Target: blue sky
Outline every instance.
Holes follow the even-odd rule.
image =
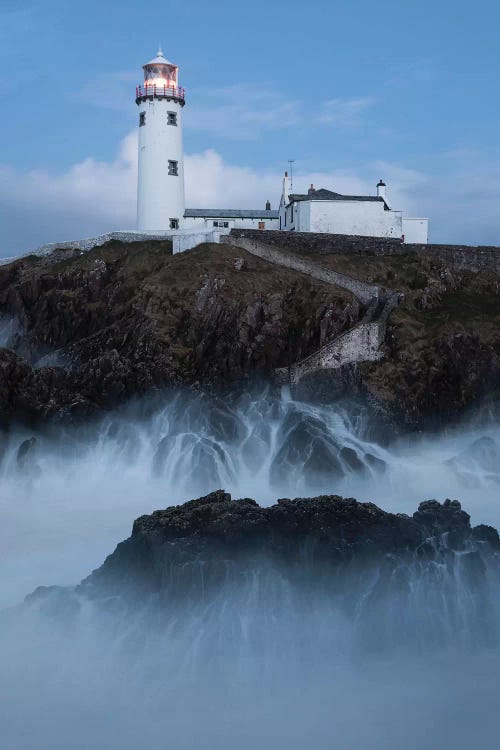
[[[180,66],[180,80],[187,90],[185,140],[189,205],[260,205],[269,197],[275,204],[280,191],[280,176],[290,158],[295,159],[295,187],[304,189],[311,181],[334,189],[372,191],[380,176],[389,183],[393,204],[415,215],[430,215],[432,240],[500,244],[499,70],[498,32],[500,9],[494,2],[401,3],[294,1],[238,3],[218,0],[211,3],[169,1],[145,5],[130,0],[72,3],[55,0],[0,0],[0,85],[4,106],[0,128],[4,149],[0,157],[0,256],[39,244],[134,225],[135,135],[137,116],[133,93],[141,78],[141,66],[161,44],[166,55]]]

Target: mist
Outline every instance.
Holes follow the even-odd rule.
[[[474,522],[500,526],[499,485],[500,428],[496,423],[464,424],[438,436],[386,439],[383,426],[353,405],[321,406],[294,401],[285,389],[279,396],[266,389],[225,400],[184,392],[171,392],[132,404],[76,429],[53,424],[36,433],[20,426],[7,435],[0,470],[0,546],[2,554],[0,601],[0,727],[3,747],[17,749],[174,747],[179,748],[304,748],[398,749],[485,746],[495,741],[500,651],[496,634],[500,625],[498,569],[490,569],[480,602],[459,568],[427,569],[419,562],[411,569],[414,597],[404,616],[396,588],[375,610],[362,606],[371,583],[358,575],[343,581],[344,594],[336,599],[315,575],[299,591],[265,560],[243,585],[229,576],[225,585],[212,600],[169,601],[161,611],[122,611],[110,601],[105,607],[76,597],[74,605],[51,609],[35,598],[28,606],[16,606],[39,585],[75,586],[129,535],[134,517],[223,488],[236,497],[252,497],[261,504],[275,503],[276,498],[336,494],[374,501],[386,510],[412,514],[421,500],[458,498]]]

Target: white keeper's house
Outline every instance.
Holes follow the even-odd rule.
[[[344,195],[325,188],[316,189],[311,185],[306,194],[292,193],[290,179],[285,171],[279,210],[272,210],[269,201],[261,209],[186,208],[184,188],[184,159],[182,129],[182,116],[185,103],[185,90],[179,86],[178,66],[168,61],[160,49],[156,57],[144,65],[144,81],[136,90],[139,134],[137,228],[140,233],[166,234],[174,236],[174,250],[182,251],[203,241],[218,241],[221,234],[227,234],[233,228],[327,233],[401,239],[409,243],[428,243],[428,219],[404,217],[402,211],[393,209],[389,203],[386,184],[381,180],[378,184],[376,194],[362,196]]]

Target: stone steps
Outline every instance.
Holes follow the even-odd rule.
[[[288,253],[254,239],[232,235],[220,238],[222,243],[238,247],[269,262],[303,273],[324,282],[329,283],[349,291],[367,307],[363,319],[347,331],[343,332],[326,343],[317,351],[289,367],[275,370],[275,377],[278,383],[296,385],[307,375],[317,372],[337,369],[345,365],[366,361],[379,361],[383,356],[381,347],[385,339],[387,321],[391,311],[400,303],[400,295],[395,292],[384,292],[378,287],[324,267],[314,262]]]

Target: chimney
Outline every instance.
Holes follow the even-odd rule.
[[[381,179],[377,185],[377,195],[379,198],[383,198],[386,202],[387,204],[386,187],[386,183]]]
[[[315,189],[313,184],[311,184],[309,189],[308,191],[308,195],[311,195],[315,193]]]
[[[266,204],[265,207],[266,211],[270,211],[271,209],[271,204],[269,200],[265,202],[267,203]]]
[[[284,206],[288,205],[289,201],[289,195],[291,191],[290,180],[288,176],[288,172],[285,171],[283,181],[283,188],[282,197],[281,201]]]

